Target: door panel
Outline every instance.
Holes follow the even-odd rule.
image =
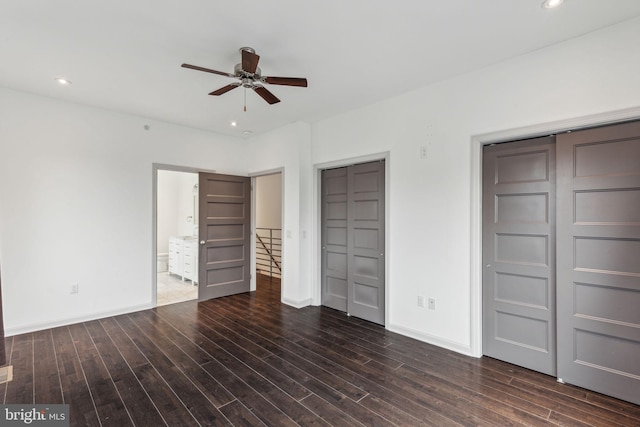
[[[640,404],[640,121],[563,134],[557,137],[558,176],[558,377],[566,382]]]
[[[250,241],[251,237],[250,224],[250,178],[235,176],[205,173],[199,174],[199,219],[200,248],[199,279],[199,301],[250,291]]]
[[[347,168],[342,168],[322,171],[322,215],[322,292],[322,305],[345,312],[347,311],[347,197]]]
[[[385,210],[384,189],[384,161],[368,163],[322,171],[322,304],[360,318],[384,325],[385,306],[384,271],[384,214]]]
[[[555,211],[555,148],[553,137],[546,137],[531,140],[485,147],[483,155],[483,351],[486,355],[551,375],[555,374]]]
[[[379,161],[350,166],[347,171],[349,184],[348,193],[349,208],[348,213],[348,275],[347,279],[348,289],[348,314],[379,324],[384,324],[385,304],[384,273],[384,208],[385,204],[384,195],[384,161]]]

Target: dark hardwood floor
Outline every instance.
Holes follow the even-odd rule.
[[[227,297],[202,303],[186,302],[130,314],[6,338],[7,357],[14,368],[14,381],[0,385],[4,403],[70,403],[71,425],[116,426],[267,425],[271,426],[308,425],[362,426],[388,425],[411,426],[489,425],[640,426],[640,407],[576,387],[559,384],[553,378],[489,358],[471,358],[401,336],[383,328],[327,308],[313,307],[298,309],[280,304],[279,283],[260,279],[257,292]]]

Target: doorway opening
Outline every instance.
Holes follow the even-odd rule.
[[[278,172],[273,174],[256,176],[254,181],[255,201],[255,263],[256,291],[277,294],[273,296],[278,298],[281,290],[281,281],[284,267],[283,262],[282,203],[282,173]]]
[[[157,199],[156,256],[157,262],[156,281],[156,305],[159,306],[197,299],[198,295],[198,199],[199,177],[197,173],[169,170],[157,170]]]
[[[188,167],[153,164],[153,181],[152,302],[154,306],[192,300],[205,301],[209,299],[247,292],[255,289],[252,268],[255,263],[252,228],[255,218],[251,177],[210,172]],[[169,285],[180,285],[181,295],[166,301],[162,298],[162,277],[170,277]],[[163,182],[165,177],[173,185],[165,186]],[[164,213],[169,213],[168,219],[163,217]],[[186,289],[180,282],[184,283],[190,287]],[[167,273],[159,278],[158,273]]]

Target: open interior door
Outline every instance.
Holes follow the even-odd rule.
[[[251,233],[250,223],[251,219],[251,189],[250,178],[246,177],[206,173],[199,173],[199,180],[199,296],[197,300],[201,301],[250,291],[250,255]]]

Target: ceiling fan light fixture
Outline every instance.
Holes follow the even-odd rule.
[[[246,113],[246,89],[251,89],[267,102],[270,105],[275,104],[281,101],[262,84],[302,87],[308,87],[307,78],[289,77],[272,77],[262,76],[258,63],[261,57],[255,53],[255,50],[249,47],[240,47],[241,58],[241,62],[235,65],[234,69],[234,73],[228,73],[185,63],[181,65],[184,68],[201,71],[232,78],[239,81],[225,86],[211,92],[209,95],[218,96],[222,95],[236,88],[241,87],[245,88],[245,101],[244,110]]]
[[[546,0],[542,3],[542,7],[546,9],[552,9],[557,7],[561,5],[564,1],[565,0]]]

